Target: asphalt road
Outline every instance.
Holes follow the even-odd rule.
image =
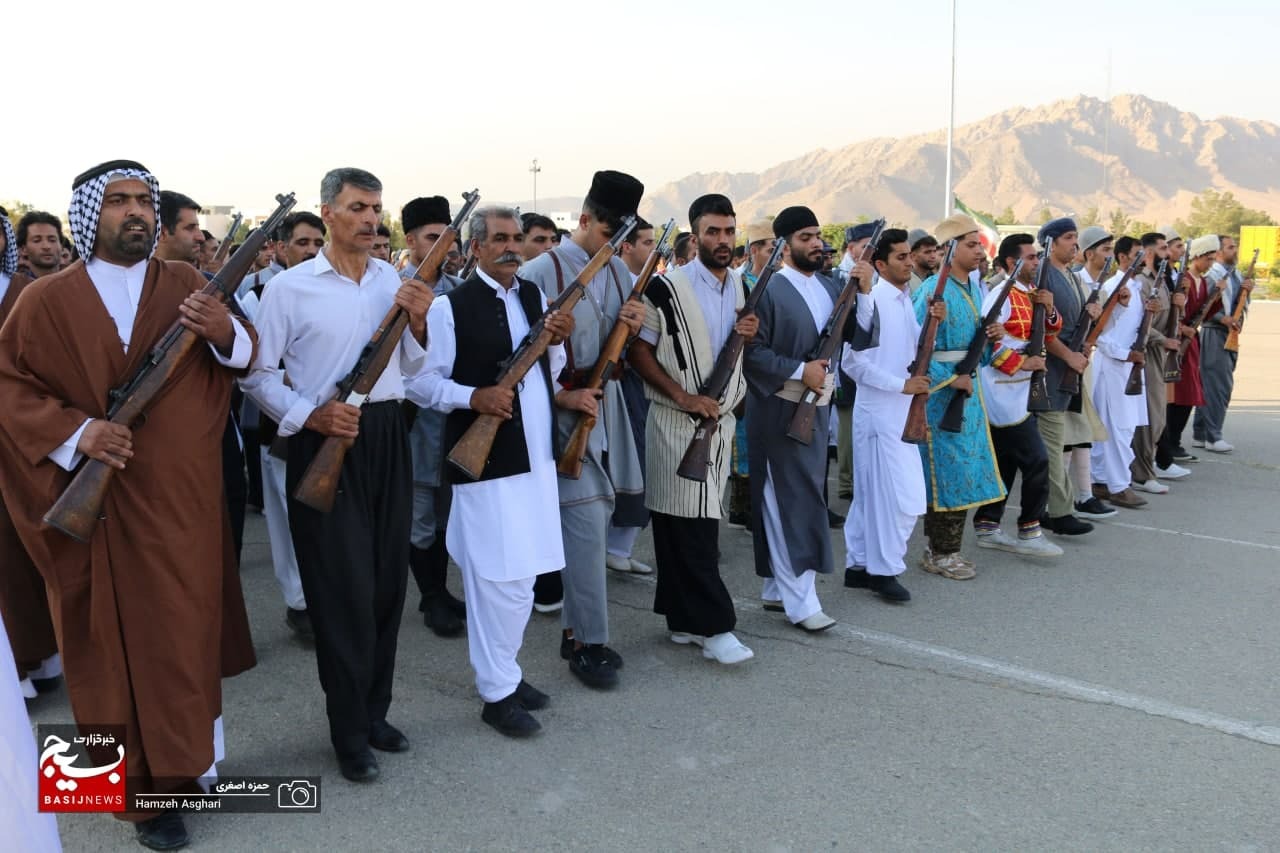
[[[1280,305],[1257,306],[1245,338],[1226,434],[1237,450],[1224,458],[1202,453],[1192,477],[1078,541],[1062,541],[1066,556],[1037,564],[967,546],[980,571],[975,581],[956,583],[912,569],[903,579],[915,597],[908,606],[887,606],[863,591],[844,590],[837,575],[819,582],[824,608],[841,623],[826,635],[808,636],[759,608],[748,535],[722,528],[723,574],[739,605],[739,634],[758,656],[742,667],[724,668],[666,640],[648,580],[611,576],[612,644],[627,660],[619,690],[598,694],[578,685],[558,656],[558,624],[535,614],[521,656],[528,680],[553,695],[541,736],[527,743],[506,740],[481,723],[464,639],[439,640],[422,626],[411,592],[402,628],[392,718],[414,743],[411,753],[381,757],[382,776],[374,785],[350,785],[336,772],[311,652],[291,639],[272,574],[261,516],[251,517],[242,576],[260,664],[225,684],[226,774],[324,775],[320,815],[190,816],[194,850],[744,850],[1261,850],[1280,848],[1280,683],[1277,679],[1280,521],[1275,499],[1280,481]],[[66,850],[136,850],[130,827],[101,815],[63,815],[58,822]],[[61,691],[32,704],[34,721],[69,722],[69,711]],[[922,547],[918,527],[909,559],[914,567]],[[832,535],[838,565],[843,566],[843,540]],[[652,557],[648,532],[636,556]]]

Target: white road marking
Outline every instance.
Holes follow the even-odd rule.
[[[1089,522],[1105,526],[1116,527],[1173,535],[1237,545],[1267,550],[1280,551],[1280,546],[1243,540],[1222,537],[1180,530],[1174,530],[1135,524],[1107,519],[1092,520],[1083,519]],[[1021,507],[1013,504],[1006,504],[1006,510],[1019,511]]]

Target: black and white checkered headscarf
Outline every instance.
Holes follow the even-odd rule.
[[[69,212],[69,222],[73,242],[80,256],[87,262],[92,255],[96,240],[102,203],[107,185],[114,178],[136,178],[144,181],[150,189],[155,213],[155,226],[152,246],[148,258],[153,255],[159,238],[160,224],[158,180],[143,166],[133,161],[117,160],[101,164],[78,176],[73,183],[73,192]]]
[[[18,250],[14,230],[7,216],[0,213],[0,228],[3,232],[5,239],[5,249],[3,255],[0,259],[0,273],[11,276],[16,273],[18,260]]]

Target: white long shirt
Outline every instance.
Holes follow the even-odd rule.
[[[815,274],[802,272],[791,266],[784,264],[775,275],[782,275],[796,290],[805,301],[817,330],[821,330],[834,308],[834,302],[824,284]],[[805,362],[802,361],[790,377],[793,381],[802,379]]]
[[[530,370],[518,387],[521,419],[531,470],[524,474],[455,485],[446,536],[447,550],[465,571],[472,571],[489,581],[512,581],[563,568],[564,560],[560,523],[557,476],[552,448],[553,417],[546,380],[540,368]],[[409,383],[410,400],[446,413],[468,408],[475,388],[455,382],[451,378],[457,351],[456,326],[448,294],[434,301],[427,316],[430,345],[424,369]],[[516,286],[509,290],[477,268],[476,275],[494,290],[494,298],[504,302],[513,350],[530,330]],[[548,348],[550,373],[557,376],[567,362],[563,344]],[[545,296],[539,296],[545,311]]]
[[[86,262],[85,268],[105,308],[116,326],[119,341],[124,351],[128,352],[144,283],[148,259],[127,267],[112,264],[94,255]],[[211,342],[208,345],[216,360],[229,368],[240,369],[247,367],[253,351],[252,341],[244,327],[233,315],[231,319],[235,334],[230,357],[224,357]],[[69,471],[79,464],[82,457],[77,448],[81,436],[92,419],[86,419],[64,443],[48,455],[49,460]]]
[[[1148,424],[1148,417],[1144,383],[1143,392],[1136,395],[1125,395],[1124,390],[1134,365],[1127,361],[1146,310],[1142,290],[1142,279],[1134,276],[1126,286],[1130,295],[1128,306],[1117,303],[1096,343],[1098,357],[1091,359],[1093,386],[1093,402],[1104,424],[1110,427],[1127,429]],[[1118,272],[1102,286],[1099,300],[1104,303],[1123,277],[1123,272]],[[1138,374],[1145,382],[1144,371],[1139,367]]]
[[[878,433],[900,438],[912,398],[902,392],[910,373],[908,368],[914,358],[916,345],[922,327],[917,320],[909,286],[901,290],[882,278],[866,295],[859,294],[856,310],[857,323],[864,332],[871,333],[873,319],[878,313],[878,344],[860,351],[844,346],[841,367],[857,383],[858,391],[854,403],[854,427],[861,425]]]
[[[338,382],[347,374],[389,310],[402,283],[396,270],[385,261],[369,258],[359,283],[337,272],[329,262],[326,248],[315,257],[274,276],[264,293],[254,321],[259,334],[258,352],[249,376],[240,382],[243,389],[278,424],[280,436],[290,436],[300,431],[313,410],[335,397]],[[402,374],[413,376],[421,369],[427,353],[406,327],[397,350],[398,358],[391,359],[366,398],[369,403],[400,399],[406,396]],[[282,380],[287,371],[292,388]]]

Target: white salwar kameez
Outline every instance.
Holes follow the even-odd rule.
[[[1141,324],[1145,308],[1140,280],[1134,278],[1127,284],[1130,296],[1128,306],[1117,304],[1111,315],[1107,327],[1098,338],[1096,355],[1091,359],[1093,403],[1110,436],[1106,442],[1094,442],[1090,454],[1091,475],[1094,482],[1104,483],[1112,494],[1123,492],[1131,484],[1130,466],[1134,458],[1132,440],[1137,427],[1148,425],[1148,417],[1144,386],[1136,396],[1123,393],[1134,364],[1127,361]],[[1100,300],[1105,301],[1123,276],[1118,273],[1103,286]],[[1140,367],[1137,373],[1141,379],[1144,373]]]
[[[816,570],[792,566],[787,549],[782,517],[771,471],[767,465],[762,515],[765,526],[773,578],[764,578],[762,598],[766,600],[781,600],[789,621],[797,623],[822,611],[816,593]],[[817,329],[822,329],[835,304],[823,284],[812,274],[803,273],[793,267],[784,265],[777,274],[786,277],[806,303]],[[804,367],[802,362],[791,378],[800,380]]]
[[[2,621],[0,621],[0,836],[8,840],[3,843],[8,849],[44,853],[55,853],[61,849],[54,813],[39,813],[37,806],[38,755],[25,703],[20,691],[12,650]]]
[[[477,691],[485,702],[495,702],[512,695],[523,675],[516,659],[532,607],[534,577],[564,568],[555,462],[552,449],[552,419],[550,391],[540,366],[533,368],[518,387],[523,430],[531,467],[528,473],[484,481],[454,485],[446,542],[448,552],[461,568],[468,613],[467,626],[470,660],[476,672]],[[451,380],[457,348],[453,310],[447,295],[434,301],[427,316],[429,346],[424,371],[407,384],[407,396],[414,402],[446,413],[469,406],[474,389]],[[530,328],[515,286],[509,291],[478,269],[476,274],[494,290],[494,297],[504,301],[513,348],[518,345]],[[556,376],[566,363],[562,345],[549,348],[551,375]]]
[[[853,409],[854,498],[845,522],[846,566],[864,568],[870,575],[897,576],[906,570],[905,557],[907,544],[918,517],[926,511],[926,489],[919,448],[900,439],[912,398],[903,393],[920,330],[909,288],[900,290],[882,278],[867,295],[858,296],[857,321],[863,333],[872,333],[873,317],[877,314],[878,338],[875,346],[857,351],[845,345],[841,368],[856,381],[858,389]]]

